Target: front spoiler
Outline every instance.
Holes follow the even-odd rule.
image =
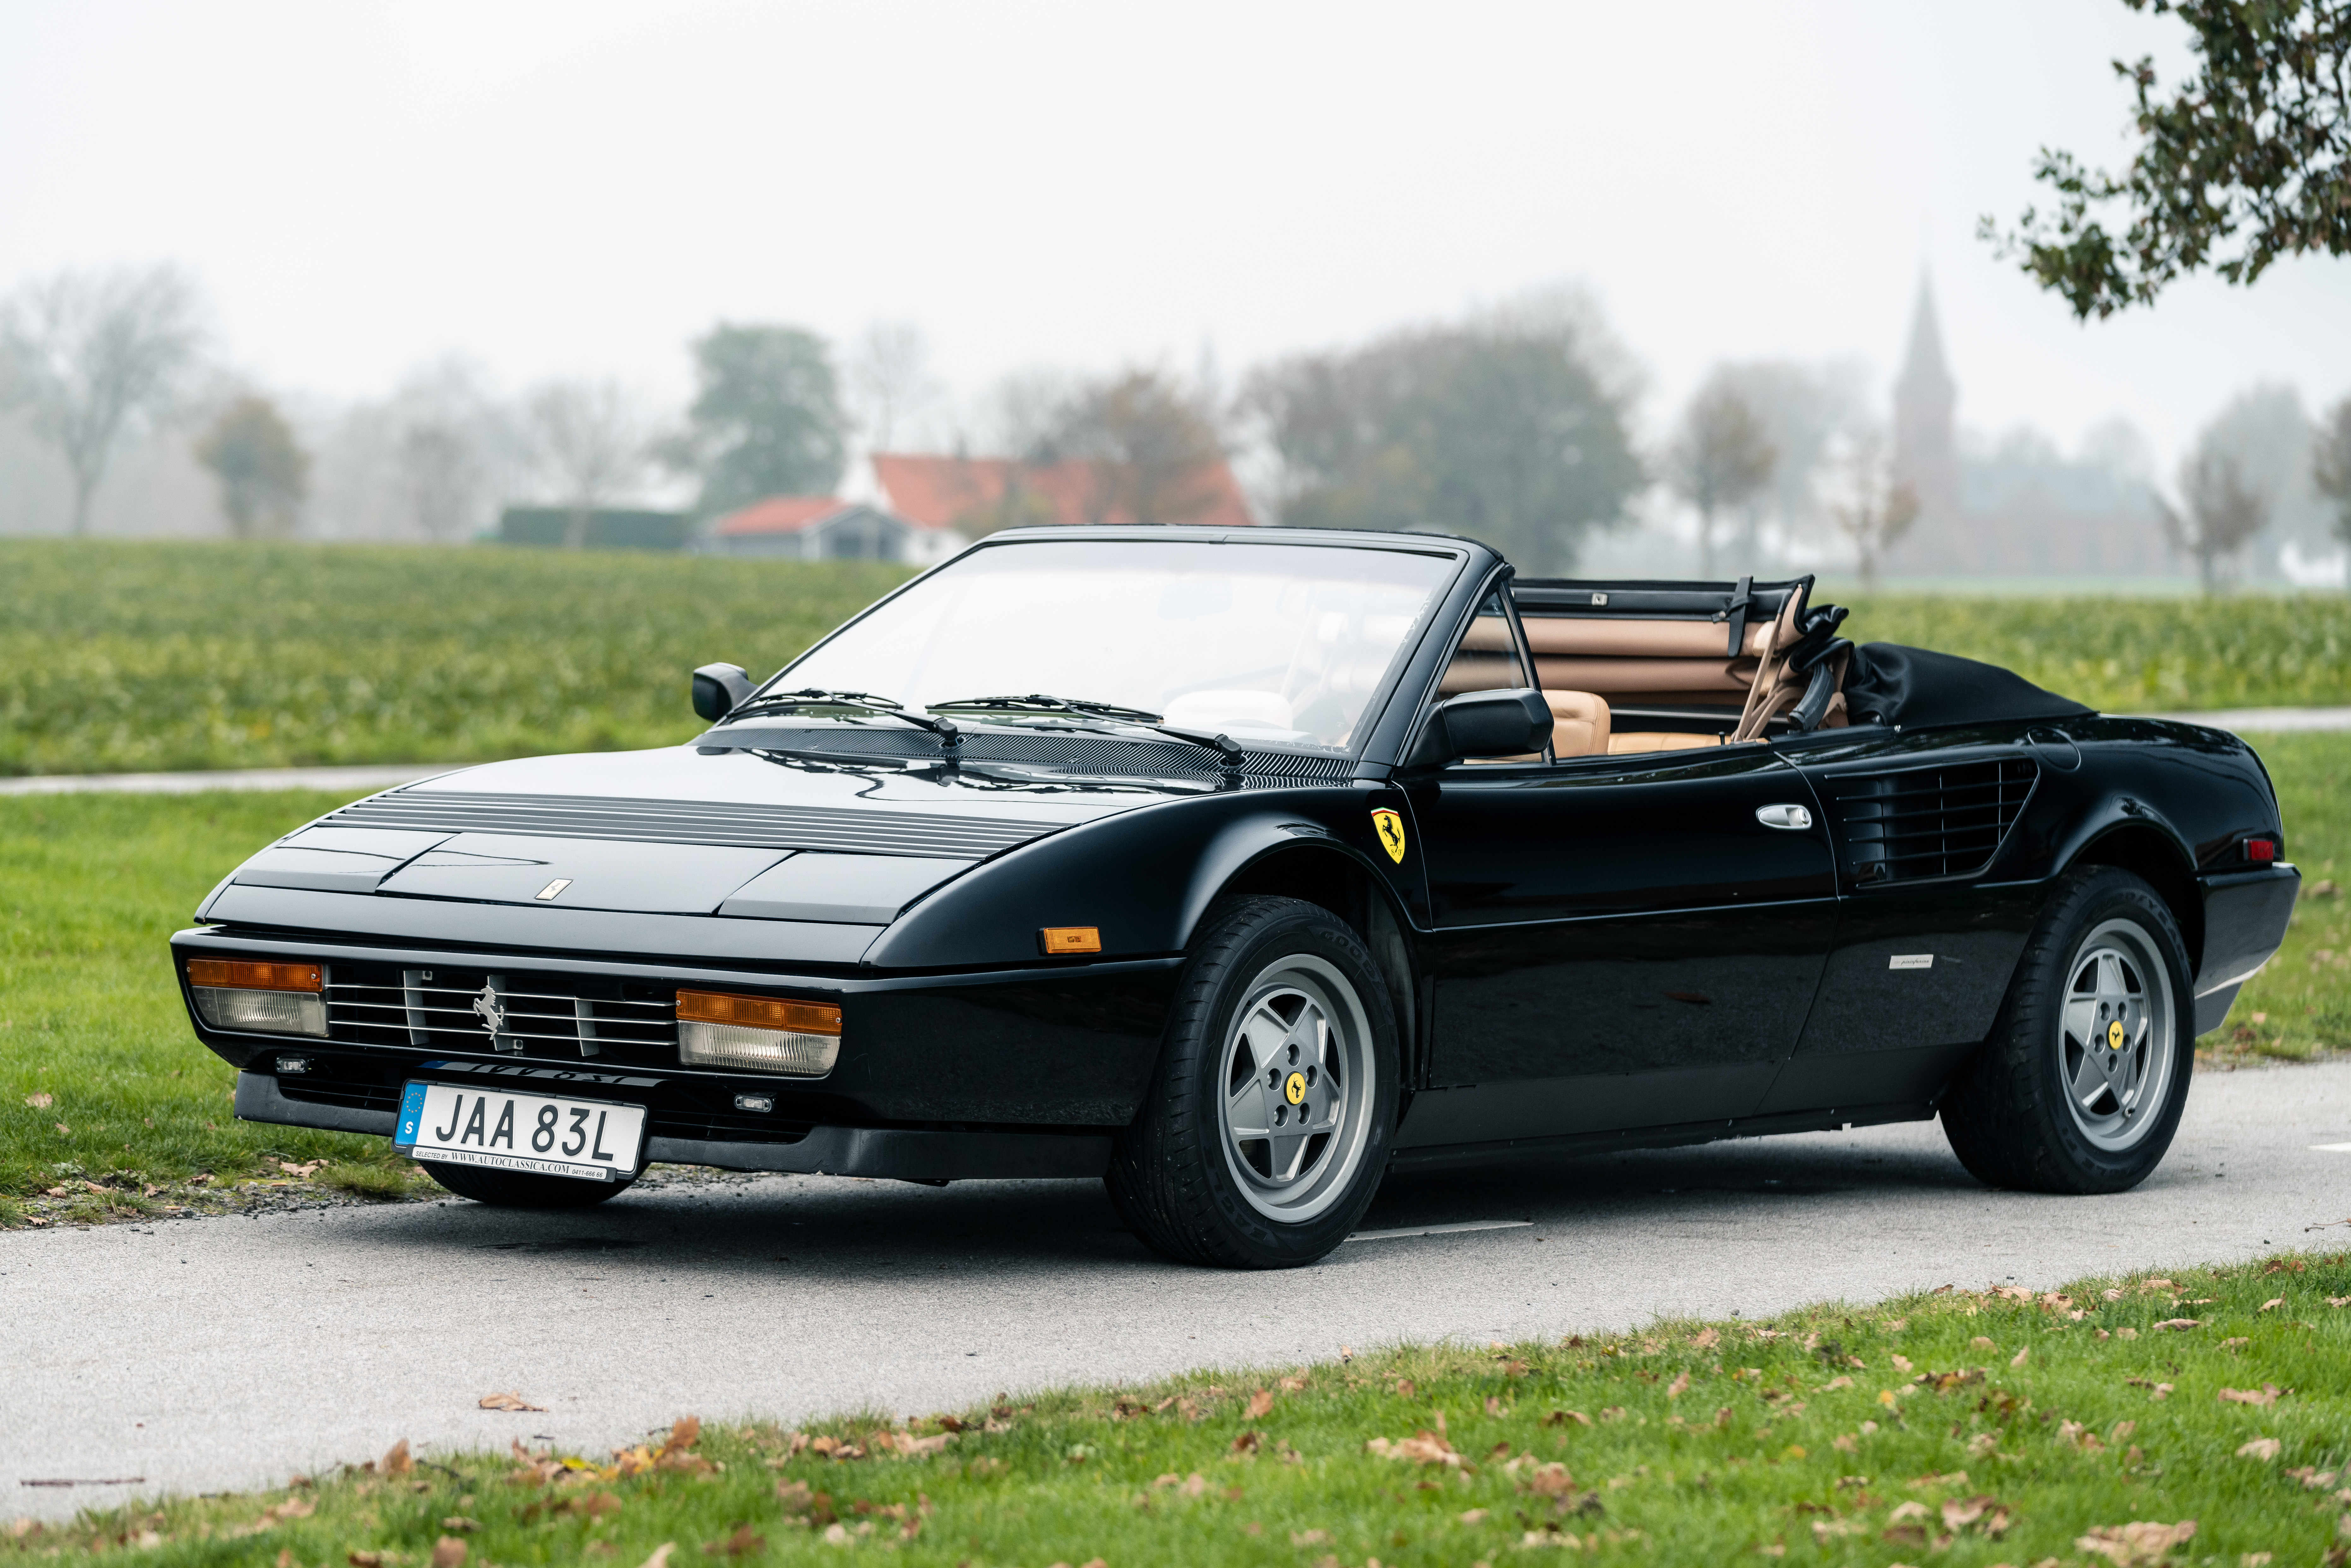
[[[727,1142],[654,1136],[647,1139],[647,1161],[700,1166],[737,1171],[817,1174],[935,1182],[961,1179],[1097,1178],[1108,1168],[1111,1141],[1107,1135],[819,1127],[796,1143],[783,1144]],[[390,1137],[395,1129],[396,1113],[298,1101],[285,1097],[268,1073],[239,1071],[234,1113],[242,1120]]]

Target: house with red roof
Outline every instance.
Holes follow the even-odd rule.
[[[1220,461],[1164,484],[1159,492],[1146,497],[1132,494],[1134,479],[1117,465],[1072,459],[1040,465],[1013,459],[904,454],[873,454],[845,487],[852,496],[772,496],[715,520],[696,541],[698,551],[737,556],[810,559],[867,559],[928,564],[943,559],[978,537],[1012,526],[1133,524],[1138,508],[1153,513],[1152,521],[1220,527],[1256,525],[1228,466]]]
[[[914,527],[904,518],[872,505],[831,496],[775,496],[719,517],[699,537],[698,552],[746,557],[815,559],[879,559],[894,561],[926,559]]]

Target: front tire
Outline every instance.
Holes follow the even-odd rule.
[[[1946,1135],[1963,1166],[1988,1186],[2053,1193],[2088,1194],[2126,1191],[2147,1177],[2167,1152],[2184,1110],[2193,1062],[2191,985],[2183,940],[2168,905],[2146,881],[2116,868],[2092,868],[2068,874],[2054,894],[2028,943],[1991,1039],[1962,1071],[1941,1109]]]
[[[1212,909],[1195,941],[1144,1110],[1116,1141],[1105,1185],[1122,1218],[1149,1247],[1176,1260],[1225,1268],[1285,1268],[1317,1262],[1342,1243],[1358,1222],[1384,1173],[1399,1094],[1400,1045],[1384,976],[1358,936],[1327,909],[1295,899],[1249,895]]]
[[[418,1162],[432,1179],[453,1194],[491,1206],[538,1209],[573,1209],[591,1207],[610,1200],[633,1184],[630,1181],[593,1181],[444,1162]]]

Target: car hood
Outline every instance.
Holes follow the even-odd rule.
[[[374,796],[338,810],[253,856],[225,885],[560,909],[886,925],[908,904],[988,858],[1089,821],[1197,789],[1174,781],[1050,781],[976,768],[854,767],[690,746],[645,751],[548,757],[469,768]]]

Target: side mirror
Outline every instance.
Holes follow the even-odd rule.
[[[1419,765],[1441,765],[1464,758],[1520,756],[1541,751],[1551,737],[1553,720],[1549,705],[1539,690],[1521,688],[1468,693],[1447,700],[1437,706],[1412,760]]]
[[[745,669],[730,664],[713,664],[697,668],[692,675],[692,704],[697,716],[710,723],[717,723],[749,696],[754,686]]]

